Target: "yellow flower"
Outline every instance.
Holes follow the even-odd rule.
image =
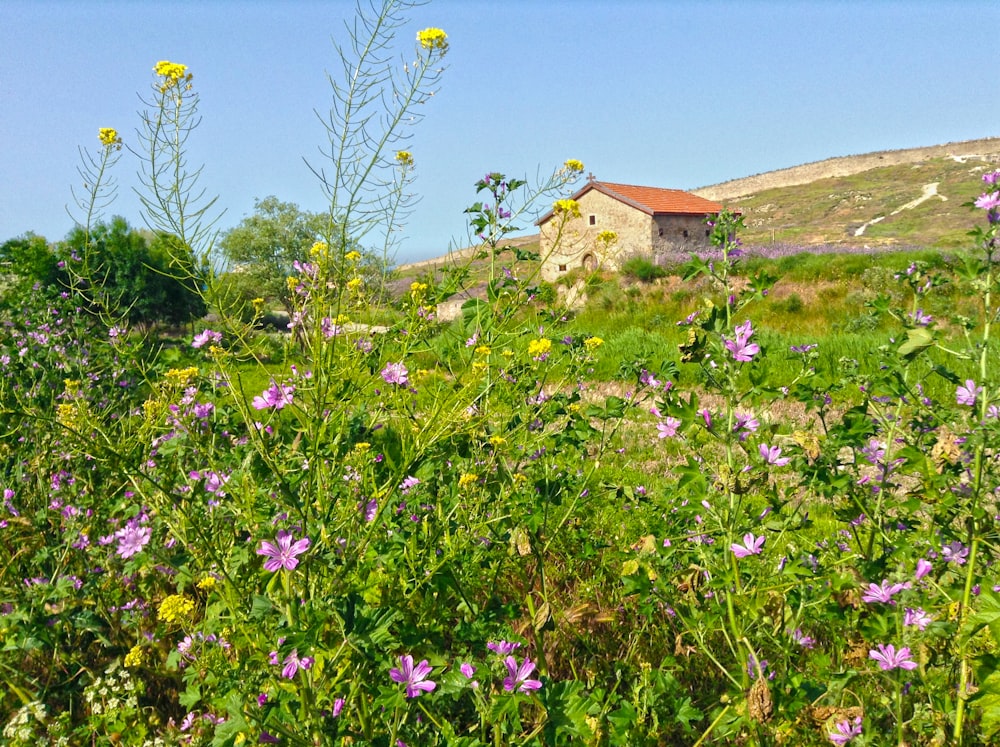
[[[556,200],[553,206],[553,211],[558,215],[565,214],[568,218],[579,217],[581,216],[579,205],[575,200],[569,199]]]
[[[78,425],[79,413],[75,404],[62,403],[57,405],[57,413],[56,418],[58,423],[68,428],[73,428]]]
[[[144,652],[140,645],[138,644],[132,647],[124,659],[124,667],[136,667],[141,665],[144,657]]]
[[[207,575],[199,581],[196,588],[207,591],[213,589],[217,583],[217,579],[211,575]]]
[[[580,161],[576,159],[567,159],[564,164],[564,169],[569,172],[580,173],[584,170],[584,164]]]
[[[189,367],[184,369],[171,369],[167,371],[165,375],[168,383],[180,386],[185,386],[191,382],[198,374],[198,369],[195,367]]]
[[[157,420],[164,410],[165,406],[162,402],[154,399],[147,399],[143,404],[144,416],[147,421],[153,421]]]
[[[488,356],[491,352],[491,348],[485,345],[481,345],[476,348],[474,352],[478,355]]]
[[[321,241],[316,241],[310,249],[310,255],[314,258],[318,259],[327,257],[328,251],[328,243]]]
[[[486,370],[489,366],[488,362],[482,361],[474,361],[472,364],[472,370],[476,372],[482,371]]]
[[[353,251],[347,253],[344,258],[347,261],[351,262],[355,262],[361,258],[361,253],[355,250],[351,250]]]
[[[603,230],[597,234],[597,241],[606,245],[609,246],[617,242],[618,238],[618,234],[614,231],[610,230]]]
[[[551,340],[544,338],[529,341],[528,349],[528,353],[531,357],[536,358],[546,355],[551,351],[552,344]]]
[[[80,389],[81,381],[79,380],[68,379],[64,379],[64,385],[66,394],[72,396],[78,393]]]
[[[163,92],[177,85],[180,81],[189,82],[193,79],[193,75],[187,72],[187,67],[188,66],[163,60],[158,62],[154,68],[155,74],[164,78],[164,80],[160,87],[160,91]]]
[[[349,290],[353,292],[358,292],[362,285],[363,281],[359,278],[355,277],[348,281],[346,285]]]
[[[479,479],[478,475],[471,473],[465,473],[460,476],[459,482],[459,487],[462,488],[466,487],[477,482]]]
[[[417,32],[417,39],[421,47],[428,50],[439,49],[443,53],[448,50],[447,34],[441,29],[432,27]]]
[[[357,442],[354,446],[354,450],[360,454],[364,454],[370,450],[371,444],[367,442]]]
[[[252,299],[251,303],[256,309],[260,309],[265,304],[265,299],[261,297],[257,297]]]
[[[170,595],[161,602],[158,612],[158,618],[168,623],[181,622],[190,617],[194,611],[195,607],[194,601],[182,595]]]
[[[403,167],[411,168],[414,164],[413,156],[409,151],[401,150],[396,153],[395,158],[398,163]]]
[[[489,438],[489,442],[492,446],[496,447],[501,446],[507,443],[506,439],[500,436],[494,435]]]
[[[286,277],[286,285],[289,292],[294,292],[299,282],[298,278],[292,276]]]
[[[350,324],[351,320],[349,316],[345,314],[339,314],[335,320],[335,324],[340,325]]]
[[[596,337],[591,337],[584,340],[584,345],[588,352],[591,352],[602,345],[604,342],[602,338],[594,336]]]
[[[116,129],[112,128],[99,128],[99,138],[104,147],[120,149],[122,144],[122,142]]]

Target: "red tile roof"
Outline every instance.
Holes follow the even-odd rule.
[[[667,214],[702,215],[721,212],[723,205],[680,190],[592,181],[580,191],[580,195],[593,188],[651,215]]]
[[[584,194],[593,189],[603,193],[651,216],[667,214],[703,216],[710,213],[718,213],[724,209],[723,205],[680,190],[639,186],[591,180],[573,195],[572,199],[577,200]],[[543,215],[536,221],[536,225],[540,225],[551,218],[552,210]]]

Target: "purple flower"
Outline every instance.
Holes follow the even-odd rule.
[[[815,639],[810,636],[804,634],[800,628],[798,628],[791,632],[791,636],[794,642],[806,649],[812,649],[815,645]]]
[[[790,462],[790,458],[786,457],[781,457],[781,448],[776,446],[769,447],[765,444],[759,444],[759,451],[760,454],[767,464],[775,466],[785,466]]]
[[[755,343],[749,343],[750,338],[754,332],[750,321],[749,320],[735,328],[735,340],[723,338],[725,347],[732,353],[735,361],[740,362],[748,362],[752,360],[753,356],[760,351],[759,345]]]
[[[862,454],[869,463],[873,465],[877,465],[885,458],[885,449],[881,442],[875,438],[871,438],[866,447],[861,450]]]
[[[883,580],[880,585],[870,583],[868,588],[863,594],[862,599],[867,603],[893,603],[892,597],[904,589],[908,588],[908,584],[900,583],[890,584],[887,580]]]
[[[738,433],[739,441],[744,441],[750,433],[756,432],[760,425],[759,420],[749,413],[735,412],[734,419],[733,432]]]
[[[818,344],[803,344],[803,345],[790,346],[790,351],[793,352],[803,354],[808,352],[818,347]]]
[[[292,679],[300,668],[307,671],[312,665],[315,660],[311,657],[298,657],[297,650],[294,650],[284,659],[282,673],[282,677],[288,679]]]
[[[209,329],[205,329],[193,338],[191,345],[195,348],[200,348],[207,344],[213,343],[212,344],[221,342],[222,338],[222,334],[216,331]]]
[[[519,643],[502,640],[498,642],[491,642],[487,643],[487,648],[492,651],[503,656],[506,656],[522,646]]]
[[[647,370],[643,369],[641,374],[639,380],[642,385],[654,388],[658,388],[661,386],[661,382],[655,378],[656,377]]]
[[[223,488],[230,479],[230,475],[217,473],[213,471],[205,472],[205,490],[210,493],[213,493],[223,498],[226,494]]]
[[[411,489],[420,483],[419,479],[413,476],[407,476],[401,483],[399,487],[400,491],[403,495],[408,495]]]
[[[414,667],[412,655],[399,656],[400,668],[391,668],[390,675],[392,681],[406,685],[406,698],[413,698],[418,697],[424,692],[433,691],[436,687],[436,683],[426,678],[433,670],[426,658]]]
[[[967,559],[970,550],[960,542],[956,540],[943,547],[941,551],[942,558],[947,562],[954,563],[957,565],[964,565]]]
[[[409,385],[408,372],[406,366],[402,363],[395,363],[389,362],[381,372],[381,376],[386,383],[405,387]]]
[[[346,701],[344,697],[339,697],[335,699],[332,711],[332,715],[334,718],[339,717],[342,711]]]
[[[359,504],[359,508],[361,511],[365,522],[370,522],[374,520],[377,514],[378,504],[376,499],[371,499],[370,501]]]
[[[924,313],[922,308],[919,308],[909,316],[916,326],[926,326],[933,320],[932,316]]]
[[[118,540],[117,554],[125,560],[142,551],[143,547],[148,544],[151,538],[151,529],[141,525],[137,519],[133,518],[128,521],[125,526],[114,533],[114,537]]]
[[[917,562],[914,576],[915,580],[919,580],[930,573],[933,569],[932,563],[924,558],[920,558]]]
[[[977,398],[983,391],[982,387],[976,386],[975,381],[970,379],[965,381],[965,386],[959,386],[956,391],[956,398],[957,404],[962,405],[975,406]]]
[[[675,436],[681,424],[680,420],[676,418],[668,416],[663,422],[658,422],[656,426],[658,433],[658,438],[662,439]]]
[[[862,733],[862,717],[858,716],[852,721],[845,719],[834,724],[834,731],[828,734],[829,740],[839,747],[842,747],[847,744]]]
[[[906,608],[903,622],[904,626],[915,626],[922,631],[933,621],[933,617],[927,615],[922,608],[912,609],[914,608]]]
[[[753,555],[757,555],[761,554],[763,546],[766,540],[766,536],[755,537],[754,533],[748,533],[743,536],[744,545],[733,543],[730,548],[737,558],[744,558]]]
[[[504,661],[509,675],[503,679],[503,688],[510,693],[515,691],[525,693],[542,688],[541,681],[528,678],[535,668],[535,664],[526,657],[523,663],[519,666],[514,656],[507,656]]]
[[[870,650],[869,655],[871,659],[875,660],[883,671],[889,671],[898,668],[909,670],[917,668],[917,663],[909,659],[911,652],[909,647],[903,647],[897,652],[895,648],[892,644],[878,644],[876,649]]]
[[[473,678],[477,668],[468,662],[463,662],[459,668],[460,672],[470,681],[469,686],[476,690],[479,686],[479,682]]]
[[[255,409],[260,410],[269,409],[280,410],[287,405],[292,404],[292,395],[295,390],[294,385],[279,386],[272,378],[271,386],[260,395],[256,396],[252,401],[252,405]]]
[[[308,537],[294,541],[291,533],[285,530],[281,530],[277,533],[274,544],[263,540],[256,554],[267,556],[268,560],[264,564],[265,570],[274,572],[280,569],[293,570],[298,564],[297,556],[307,551],[311,543]]]
[[[985,193],[975,200],[975,207],[986,210],[994,210],[1000,207],[1000,191],[994,191],[996,192]]]

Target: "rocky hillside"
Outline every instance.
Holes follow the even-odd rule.
[[[918,148],[884,151],[860,155],[837,157],[733,180],[692,190],[694,194],[716,201],[729,201],[761,191],[807,184],[823,179],[851,176],[874,169],[904,164],[914,164],[937,158],[952,158],[960,162],[967,160],[977,161],[1000,162],[1000,137],[957,142]]]
[[[840,157],[734,180],[692,191],[696,194],[738,208],[744,213],[747,229],[742,238],[750,245],[780,244],[909,245],[950,248],[962,246],[974,217],[964,205],[983,191],[980,179],[982,172],[1000,167],[1000,137],[926,147]]]

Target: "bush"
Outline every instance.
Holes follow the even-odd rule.
[[[647,283],[659,278],[666,277],[667,273],[665,268],[654,263],[649,257],[637,256],[631,258],[624,262],[621,268],[621,272],[625,275]]]

